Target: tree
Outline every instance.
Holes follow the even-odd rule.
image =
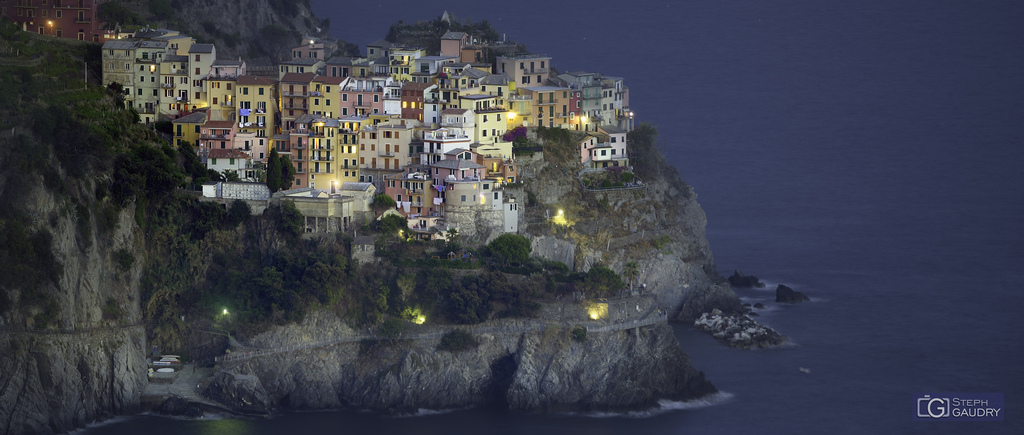
[[[236,182],[240,181],[240,178],[237,171],[229,169],[225,169],[223,175],[226,181],[231,182]]]
[[[271,150],[268,160],[266,183],[269,189],[272,193],[280,190],[282,184],[282,180],[281,176],[282,172],[282,167],[280,159],[276,149],[277,148]]]
[[[379,194],[374,197],[371,206],[377,217],[384,213],[384,211],[397,207],[397,204],[394,199],[389,196],[385,194]]]
[[[619,290],[623,288],[624,284],[618,274],[606,267],[600,264],[595,264],[587,273],[584,279],[584,285],[587,290],[592,292],[597,297],[605,297],[614,295]]]
[[[446,244],[445,249],[450,252],[458,251],[461,247],[459,241],[459,233],[458,229],[454,227],[450,227],[446,232]]]
[[[531,250],[530,241],[525,237],[517,234],[507,233],[498,237],[488,244],[488,248],[491,253],[505,262],[523,263],[528,260]]]
[[[293,164],[288,156],[284,156],[280,158],[281,172],[280,185],[283,190],[290,189],[295,178],[296,170]]]
[[[636,261],[630,261],[625,264],[622,275],[626,278],[629,284],[631,291],[633,287],[633,282],[639,275],[639,270],[638,265]]]

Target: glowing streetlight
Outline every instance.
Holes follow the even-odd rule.
[[[224,307],[222,314],[224,315],[228,315],[229,313],[227,309],[225,308]]]
[[[514,120],[516,116],[517,116],[515,112],[510,111],[510,112],[507,113],[508,120]]]

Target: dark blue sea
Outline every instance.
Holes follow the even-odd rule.
[[[89,429],[86,433],[413,433],[584,434],[791,433],[1024,433],[1024,161],[1024,1],[774,1],[770,0],[582,2],[450,2],[444,7],[435,2],[311,0],[317,15],[330,18],[334,36],[362,45],[383,38],[391,22],[437,18],[446,8],[458,19],[484,19],[534,51],[551,55],[558,70],[590,70],[626,78],[633,110],[641,121],[656,124],[666,157],[695,188],[708,218],[707,235],[722,274],[738,270],[761,277],[771,288],[782,282],[812,297],[806,305],[776,306],[772,289],[740,292],[745,301],[769,304],[759,319],[790,337],[796,346],[772,350],[746,351],[726,348],[686,325],[676,325],[678,340],[693,362],[725,394],[713,403],[678,404],[644,414],[524,416],[493,409],[465,410],[400,418],[353,412],[286,413],[270,420],[175,420],[152,416],[130,417]],[[1004,393],[1004,422],[914,421],[915,393]]]

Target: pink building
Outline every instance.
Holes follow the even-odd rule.
[[[388,77],[379,77],[363,78],[351,77],[343,86],[341,91],[340,116],[365,116],[384,113],[384,96],[385,86],[389,86],[392,79]]]

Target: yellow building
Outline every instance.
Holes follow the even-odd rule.
[[[389,75],[396,80],[402,82],[412,81],[413,65],[415,60],[421,57],[425,56],[425,50],[414,48],[394,48],[389,55]]]
[[[201,132],[201,127],[206,123],[207,117],[206,112],[200,111],[176,119],[172,121],[175,146],[179,140],[189,142],[195,149],[200,138]]]
[[[277,94],[278,96],[277,82],[266,77],[243,75],[238,77],[236,84],[237,88],[235,99],[236,112],[240,133],[254,133],[257,147],[266,146],[272,146],[272,139],[276,133],[275,117],[278,109]]]
[[[210,106],[209,105],[208,116],[210,120],[219,121],[235,121],[235,97],[236,79],[233,77],[226,77],[210,76],[205,82],[207,88],[206,92]]]
[[[341,77],[337,77],[317,76],[312,83],[313,89],[310,96],[311,104],[311,113],[321,115],[327,118],[336,118],[341,112],[341,102],[340,91],[346,79]]]

